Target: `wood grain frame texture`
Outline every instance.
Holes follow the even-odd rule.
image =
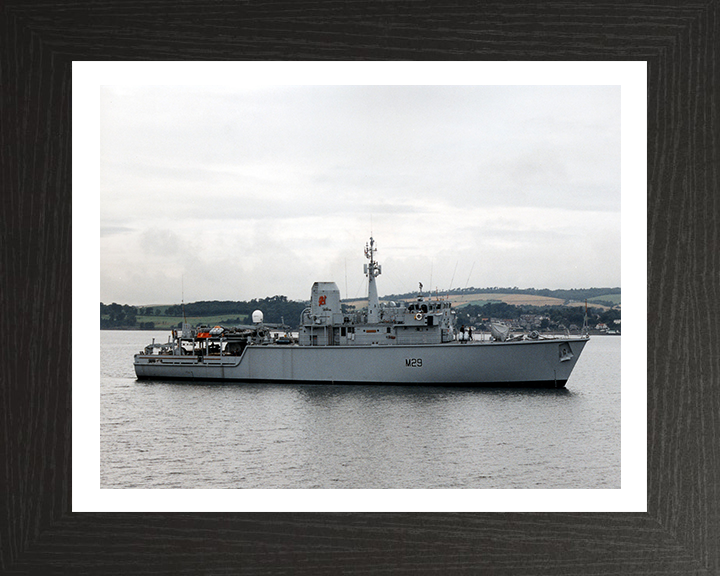
[[[6,0],[0,6],[0,186],[3,200],[0,215],[0,327],[7,338],[0,349],[0,571],[4,574],[484,574],[517,575],[720,574],[720,389],[718,188],[720,112],[718,83],[720,75],[718,1],[494,2],[431,3],[424,0],[370,4],[340,0],[318,3],[176,0],[56,2]],[[646,60],[648,64],[648,513],[289,514],[71,514],[71,61],[76,60],[168,60],[303,60]]]

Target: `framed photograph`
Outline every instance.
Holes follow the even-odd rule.
[[[11,337],[2,354],[7,376],[2,379],[4,490],[0,507],[7,520],[0,529],[0,569],[9,573],[238,573],[244,574],[374,572],[527,574],[714,573],[720,565],[719,500],[713,491],[718,470],[716,322],[712,285],[718,274],[712,232],[717,229],[717,149],[713,65],[717,60],[717,5],[577,7],[555,4],[522,8],[499,4],[466,11],[456,7],[443,9],[444,26],[430,7],[328,5],[320,8],[280,7],[271,16],[262,5],[176,6],[170,13],[162,2],[144,5],[142,15],[111,4],[36,8],[10,2],[0,12],[3,86],[2,177],[8,194],[3,215],[3,324]],[[393,81],[372,80],[368,85],[395,84],[406,73],[405,85],[420,86],[430,63],[455,86],[465,70],[513,72],[533,61],[521,85],[620,85],[622,127],[633,114],[647,129],[647,139],[622,140],[621,188],[646,184],[648,195],[622,197],[623,291],[627,263],[643,285],[625,319],[637,332],[625,332],[622,353],[622,470],[607,489],[588,484],[576,489],[437,489],[286,489],[208,490],[173,487],[102,485],[100,473],[100,416],[97,310],[100,281],[100,126],[78,128],[80,101],[98,119],[103,99],[114,97],[106,78],[124,67],[136,77],[113,85],[169,85],[188,70],[222,69],[214,60],[247,61],[245,66],[267,71],[268,61],[295,60],[404,60],[385,63]],[[349,64],[294,62],[283,69],[303,71],[290,85],[311,84],[312,69],[332,68],[335,85],[353,85],[358,76]],[[75,152],[74,144],[86,128],[98,145],[88,154]],[[643,85],[646,111],[624,105],[636,85]],[[95,95],[73,75],[83,67],[95,73]],[[603,78],[624,68],[636,77],[625,84]],[[552,62],[574,75],[573,81],[555,81]],[[148,247],[163,247],[164,238],[148,238]],[[84,309],[92,310],[92,323],[85,323]]]
[[[172,326],[162,329],[101,331],[100,405],[98,410],[94,365],[74,374],[74,509],[80,511],[148,510],[249,511],[645,511],[645,427],[632,416],[645,407],[645,363],[626,362],[620,378],[621,339],[596,329],[597,313],[615,308],[611,302],[590,302],[592,330],[581,297],[619,298],[621,271],[630,342],[645,348],[645,274],[645,190],[646,80],[644,63],[308,63],[74,63],[74,68],[74,155],[99,167],[100,227],[76,227],[76,262],[99,262],[100,297],[95,282],[77,282],[75,320],[87,339],[97,324],[96,310],[81,303],[101,300],[106,327],[123,328],[119,301],[134,323],[165,321],[168,294],[177,296]],[[198,294],[205,307],[254,298],[261,313],[269,295],[280,293],[298,308],[283,323],[300,346],[278,347],[264,339],[238,362],[235,353],[197,363],[208,339],[179,354],[149,354],[133,370],[132,355],[153,341],[165,347],[178,319],[196,314],[192,296],[180,304],[180,289]],[[323,326],[295,327],[316,276],[343,284],[346,318],[337,320],[362,339],[364,316],[349,307],[380,292],[379,311],[390,319],[368,325],[367,345],[401,344],[377,348],[356,346],[336,328],[337,345],[320,348],[307,335]],[[526,309],[574,314],[577,321],[558,319],[541,335],[540,321],[528,314],[506,322],[514,331],[503,346],[479,317],[473,344],[462,339],[467,310],[483,310],[503,296],[515,303],[569,305]],[[556,374],[574,364],[582,351],[558,355],[558,346],[584,345],[583,330],[594,333],[568,387]],[[94,198],[98,173],[88,170],[74,181],[75,197]],[[139,387],[135,379],[152,370],[170,371],[188,386],[164,385],[151,373]],[[500,383],[499,366],[515,364],[530,381]],[[249,385],[237,384],[244,364],[260,349],[267,358],[253,365]],[[371,235],[364,254],[376,268],[371,287],[360,265],[364,235]],[[525,370],[546,363],[535,355],[546,347],[553,370],[536,376]],[[87,223],[98,210],[90,201],[73,216]],[[361,383],[369,363],[376,367],[374,386]],[[232,340],[230,319],[210,318]],[[512,355],[478,362],[472,354]],[[480,363],[493,378],[478,383]],[[245,324],[239,339],[243,346],[252,326]],[[404,361],[410,349],[425,356]],[[535,286],[570,289],[561,291],[526,289]],[[535,333],[519,322],[538,322]],[[301,352],[314,358],[305,369]],[[187,493],[153,488],[199,489]],[[285,385],[293,376],[301,387]],[[335,282],[329,294],[342,292]]]

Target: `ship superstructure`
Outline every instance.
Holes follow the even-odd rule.
[[[363,267],[368,280],[368,307],[360,311],[342,314],[339,289],[334,282],[317,282],[312,286],[310,307],[303,311],[298,343],[302,346],[348,346],[437,344],[455,341],[455,314],[448,300],[424,298],[420,291],[415,302],[379,303],[375,278],[381,274],[381,266],[374,260],[374,239],[371,238],[364,251],[370,262]]]

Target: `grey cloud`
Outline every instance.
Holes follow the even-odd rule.
[[[579,221],[602,214],[619,222],[620,194],[619,145],[619,90],[615,87],[268,87],[232,93],[226,89],[154,87],[124,91],[108,89],[103,100],[101,210],[104,266],[126,270],[123,276],[103,273],[103,291],[112,289],[118,302],[124,289],[139,295],[176,282],[183,270],[195,277],[221,277],[217,284],[202,284],[204,294],[265,296],[285,285],[301,285],[295,297],[305,297],[310,266],[320,275],[343,275],[339,254],[354,254],[374,216],[375,234],[397,262],[395,277],[415,276],[418,255],[429,249],[447,259],[494,261],[494,266],[476,265],[488,282],[504,265],[515,275],[571,278],[564,263],[551,272],[533,265],[560,242],[583,246],[607,270],[619,268],[619,242],[611,244],[590,226],[579,239],[577,226],[544,233],[546,215],[562,209]],[[299,264],[292,250],[300,244],[313,261]],[[524,220],[511,210],[521,206],[538,212]],[[197,241],[198,233],[213,239],[216,249]],[[472,219],[492,211],[498,220]],[[500,208],[509,208],[504,223]]]

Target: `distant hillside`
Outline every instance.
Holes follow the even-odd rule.
[[[597,297],[589,298],[588,301],[602,304],[621,305],[621,297],[620,293],[609,293]]]
[[[441,297],[446,297],[458,307],[471,304],[476,305],[481,305],[491,302],[502,302],[513,305],[546,306],[554,306],[571,305],[577,303],[583,303],[586,299],[594,305],[609,308],[620,304],[621,294],[621,289],[617,287],[610,288],[606,287],[598,288],[557,290],[528,288],[528,289],[494,287],[490,288],[472,288],[451,290],[440,293]],[[401,301],[414,300],[418,295],[414,293],[392,294],[381,297],[381,301]],[[347,304],[356,307],[361,307],[367,304],[367,298],[362,298],[342,301]],[[429,292],[423,292],[427,296]]]
[[[301,311],[309,304],[289,300],[284,296],[275,296],[268,298],[247,301],[204,301],[187,303],[183,306],[179,305],[132,306],[113,303],[109,305],[100,303],[100,329],[161,329],[176,328],[181,326],[184,314],[190,324],[222,324],[231,325],[247,323],[253,311],[258,309],[263,312],[265,322],[272,323],[284,322],[291,326],[298,326]]]
[[[598,298],[609,295],[620,295],[622,290],[618,287],[611,288],[607,287],[579,289],[561,289],[553,290],[545,288],[544,289],[509,287],[494,287],[480,288],[470,287],[462,289],[455,289],[441,293],[452,296],[457,295],[486,294],[529,295],[547,297],[565,301],[570,300],[583,300],[587,299]],[[417,293],[407,293],[405,294],[393,294],[385,296],[384,299],[402,299],[416,297]]]
[[[472,288],[452,290],[441,294],[452,302],[457,310],[467,315],[479,314],[478,308],[497,303],[519,308],[514,312],[521,314],[520,307],[528,308],[521,312],[538,313],[537,309],[545,307],[580,307],[586,299],[598,313],[611,310],[620,304],[620,288],[598,288],[563,290],[503,288],[495,287],[482,289]],[[211,325],[219,324],[234,325],[248,322],[253,310],[259,309],[263,311],[265,321],[269,323],[284,323],[294,328],[298,327],[301,312],[309,303],[289,300],[284,296],[275,296],[268,298],[246,301],[203,301],[184,304],[184,312],[188,322],[194,325],[204,324]],[[114,303],[108,305],[100,303],[100,329],[166,329],[179,327],[182,323],[183,309],[180,305],[131,306]],[[417,299],[417,293],[383,295],[381,301],[407,301]],[[360,308],[367,305],[367,298],[341,301],[344,309]]]

